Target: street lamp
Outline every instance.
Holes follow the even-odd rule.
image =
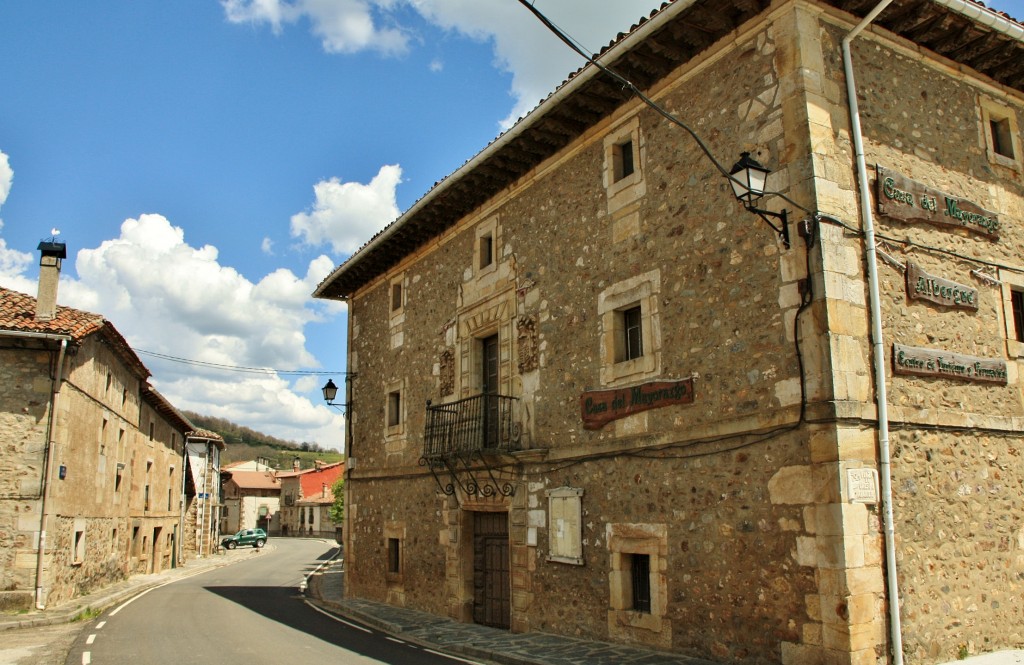
[[[329,405],[339,410],[343,411],[342,407],[334,404],[338,392],[338,388],[331,378],[323,387],[322,390],[325,402]]]
[[[784,208],[781,213],[756,208],[756,204],[764,194],[767,176],[770,171],[750,156],[750,152],[742,152],[739,161],[734,164],[729,174],[729,180],[736,197],[744,206],[747,210],[756,214],[777,233],[786,248],[790,248],[789,230],[787,225],[788,215]],[[779,227],[771,222],[768,217],[776,218],[780,221]]]

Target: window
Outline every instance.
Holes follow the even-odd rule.
[[[402,285],[399,281],[391,284],[391,311],[396,312],[402,308]]]
[[[111,549],[116,552],[117,551],[118,535],[118,529],[113,527],[111,538]]]
[[[1016,290],[1011,290],[1011,300],[1014,329],[1017,341],[1024,342],[1024,291]]]
[[[489,233],[479,238],[479,268],[485,268],[489,266],[494,262],[493,251],[493,236]]]
[[[601,356],[601,378],[603,386],[654,378],[660,374],[661,343],[658,311],[660,287],[660,272],[655,270],[622,281],[608,287],[598,297],[598,320],[600,328]]]
[[[613,146],[613,165],[614,181],[617,182],[626,177],[631,176],[635,172],[634,165],[634,146],[633,141],[629,139]]]
[[[115,483],[114,489],[115,493],[120,492],[123,478],[123,472],[125,468],[125,464],[120,462],[116,464]]]
[[[154,439],[155,435],[155,423],[152,421],[150,421],[149,426],[149,440],[151,441]]]
[[[84,526],[75,526],[73,546],[73,555],[72,559],[74,564],[79,565],[83,563],[85,558],[85,549]]]
[[[651,613],[650,562],[650,556],[645,554],[629,554],[628,557],[630,561],[630,570],[632,593],[632,609],[638,612]]]
[[[393,574],[397,574],[401,573],[401,541],[397,538],[387,538],[387,544],[388,548],[387,557],[388,567],[386,572]]]
[[[994,152],[1005,157],[1012,159],[1015,157],[1013,146],[1011,125],[1008,118],[997,119],[989,119],[989,129]]]
[[[1016,116],[1014,109],[987,97],[980,97],[981,125],[984,146],[991,162],[1017,170],[1021,170],[1021,149]]]
[[[616,314],[619,319],[617,327],[621,327],[621,332],[617,334],[616,347],[616,355],[618,363],[643,357],[642,320],[642,309],[640,304],[620,311]]]
[[[608,201],[608,212],[613,214],[643,197],[646,193],[646,186],[643,174],[643,160],[644,150],[638,117],[633,117],[609,132],[603,142],[604,155],[603,174],[603,181]]]
[[[401,391],[393,391],[388,393],[387,400],[387,413],[386,415],[388,428],[400,426],[402,421],[401,416]]]

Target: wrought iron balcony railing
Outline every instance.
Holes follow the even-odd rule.
[[[521,429],[518,419],[517,398],[493,394],[481,394],[454,402],[435,405],[427,404],[424,443],[424,457],[429,459],[442,457],[453,454],[483,452],[506,452],[520,449]]]

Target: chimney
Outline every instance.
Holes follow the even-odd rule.
[[[326,498],[327,494],[327,485],[326,483],[322,483],[322,498]]]
[[[297,473],[300,469],[300,458],[296,456],[293,460],[293,471]]]
[[[56,316],[58,284],[62,260],[66,257],[66,244],[50,241],[42,241],[37,248],[40,252],[40,268],[35,320],[43,322],[52,320]]]

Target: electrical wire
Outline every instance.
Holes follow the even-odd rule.
[[[187,365],[198,366],[225,371],[245,373],[288,375],[346,375],[348,372],[341,371],[319,370],[288,370],[230,365],[184,358],[141,349],[133,348],[132,350],[137,353]]]

